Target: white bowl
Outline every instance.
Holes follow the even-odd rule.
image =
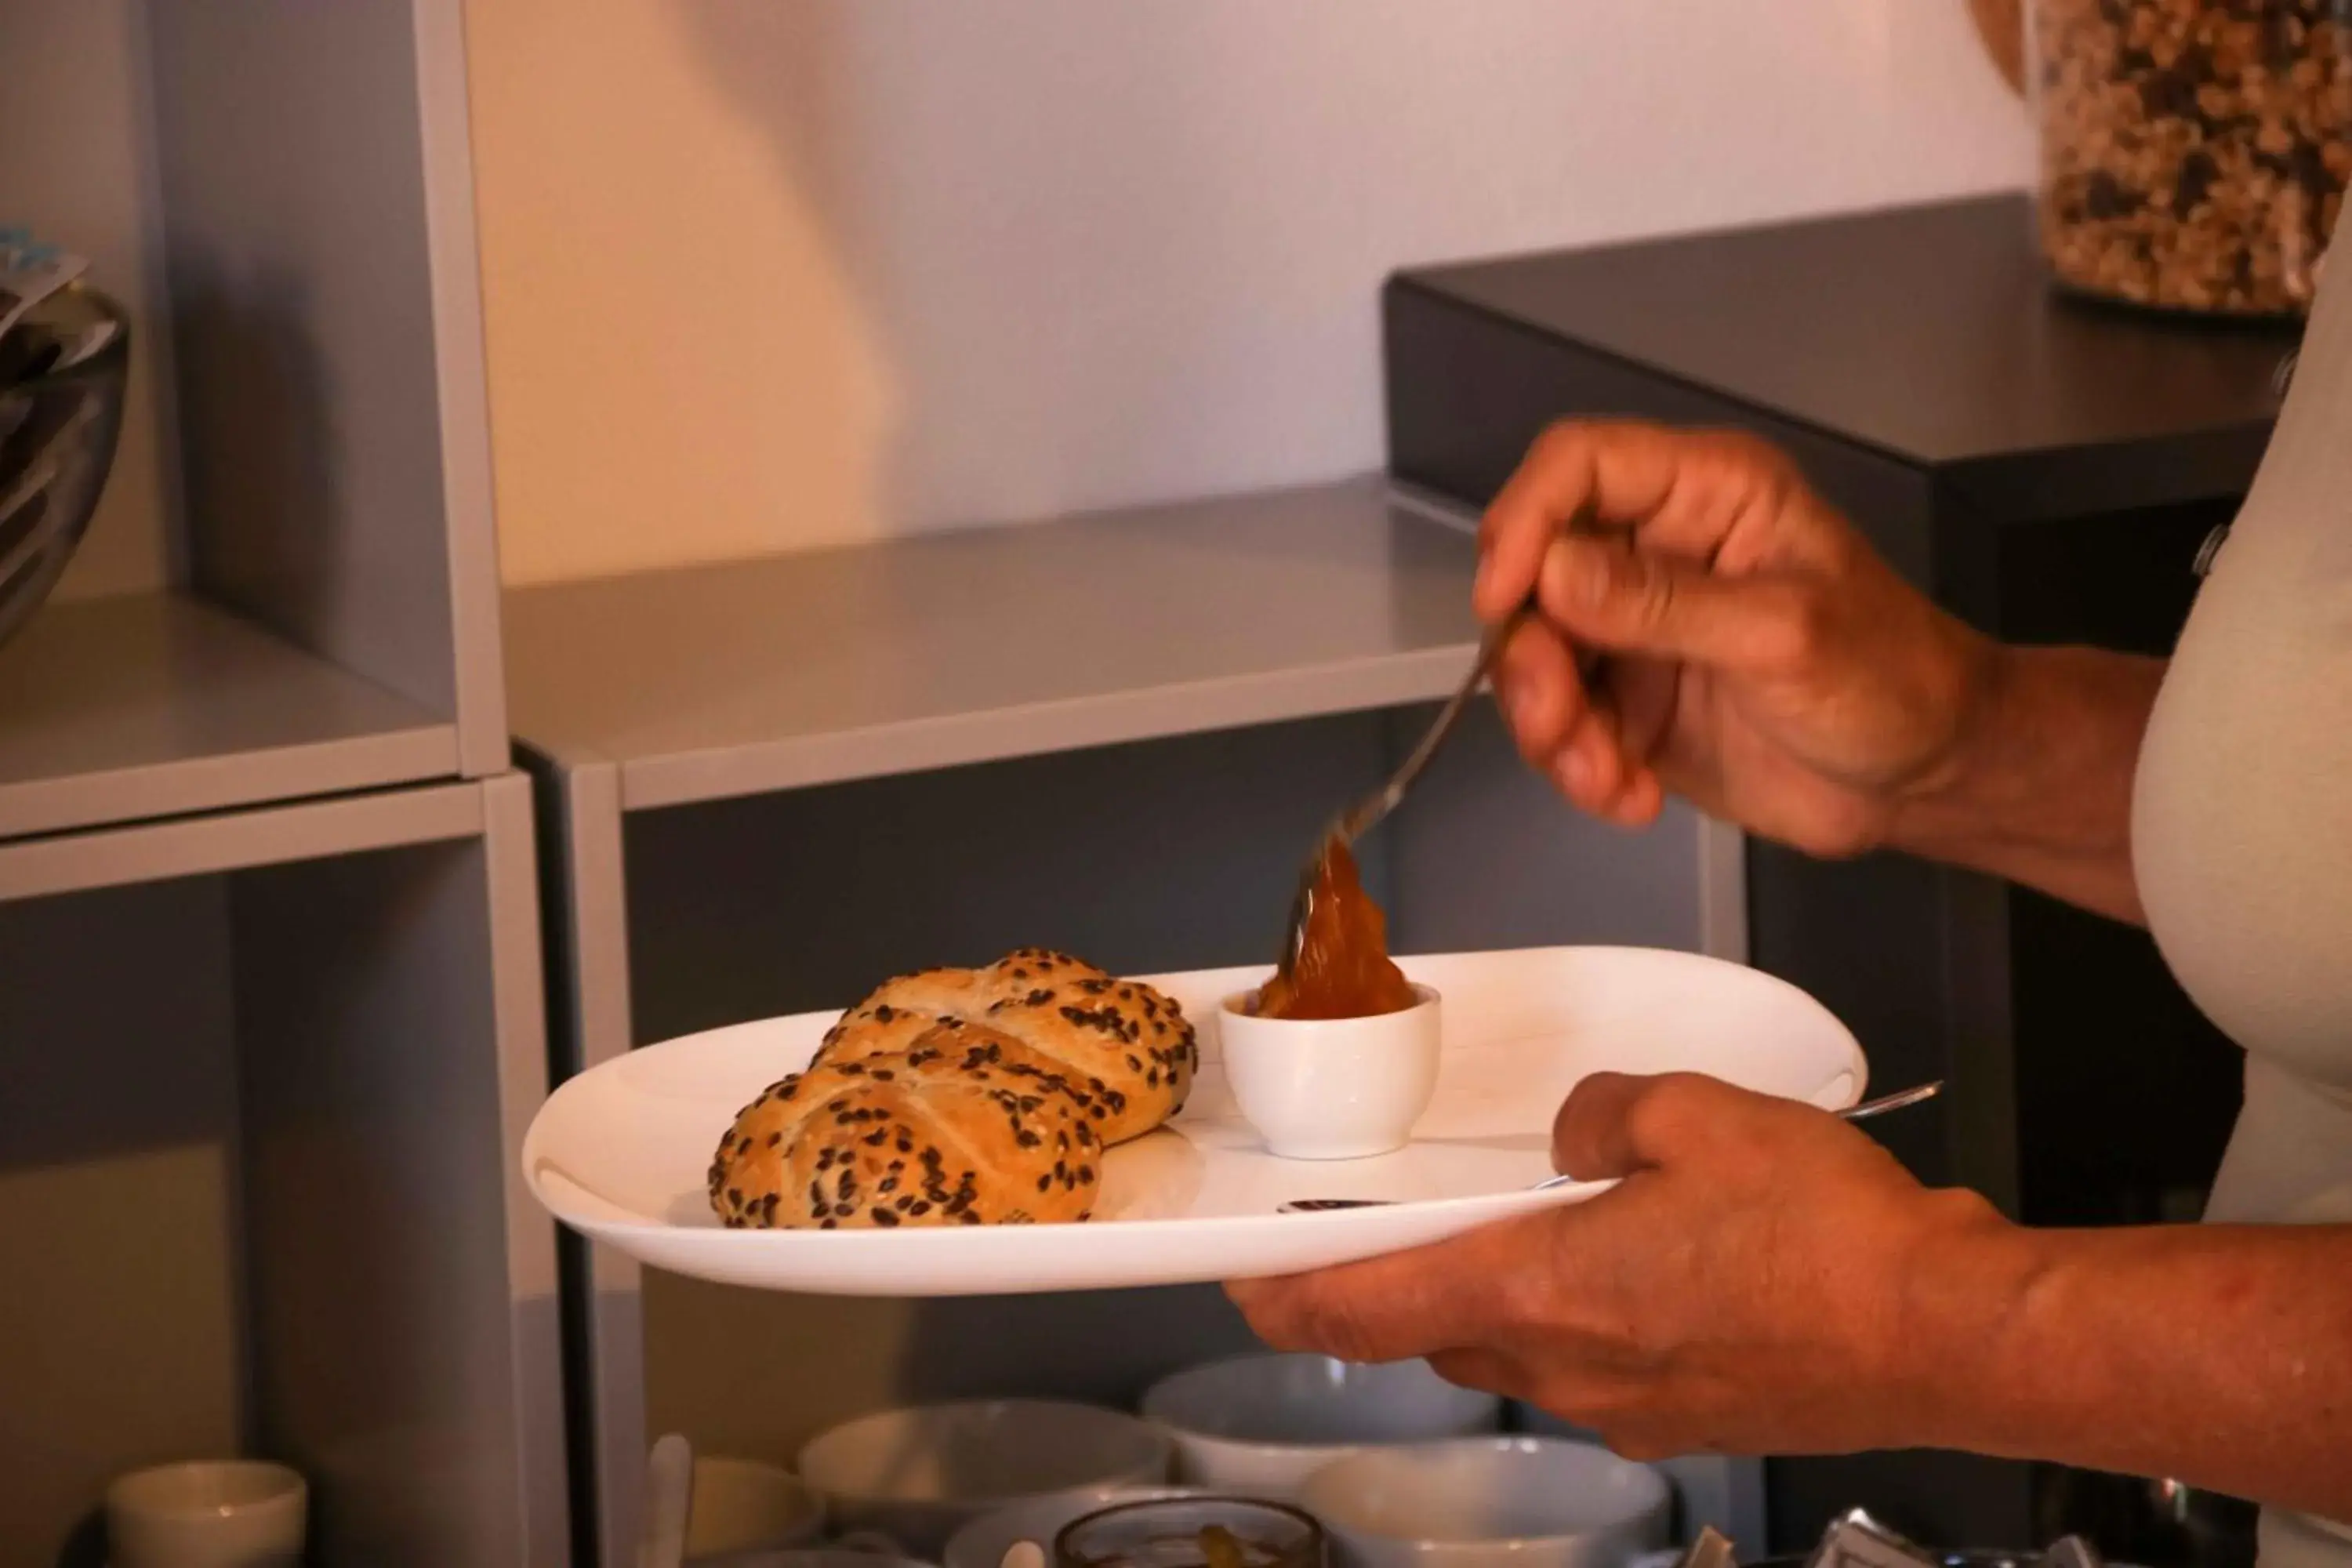
[[[824,1531],[824,1509],[816,1494],[782,1467],[751,1459],[716,1456],[697,1456],[693,1464],[689,1529],[685,1552],[689,1563],[727,1553],[796,1548],[814,1542]]]
[[[1223,1070],[1240,1110],[1277,1157],[1303,1160],[1349,1160],[1388,1153],[1404,1146],[1435,1092],[1441,1047],[1440,1001],[1434,989],[1415,984],[1419,1004],[1399,1012],[1355,1019],[1298,1020],[1263,1017],[1248,1011],[1254,993],[1238,993],[1224,998],[1217,1022]]]
[[[1501,1400],[1447,1384],[1419,1360],[1368,1366],[1313,1354],[1260,1353],[1228,1358],[1179,1372],[1150,1388],[1142,1403],[1142,1415],[1174,1433],[1181,1480],[1244,1496],[1293,1502],[1313,1472],[1367,1446],[1411,1443],[1495,1431],[1500,1421]]]
[[[892,1409],[848,1422],[821,1435],[802,1450],[798,1468],[803,1481],[822,1494],[835,1530],[877,1531],[899,1544],[910,1555],[933,1561],[959,1527],[1016,1500],[1083,1489],[1165,1483],[1172,1460],[1172,1442],[1164,1432],[1135,1417],[1093,1406],[1048,1401],[1006,1400]]]
[[[1640,1552],[1665,1544],[1672,1492],[1658,1472],[1590,1445],[1540,1437],[1498,1437],[1364,1450],[1317,1471],[1303,1489],[1303,1504],[1326,1525],[1342,1568],[1624,1568]]]
[[[943,1568],[1001,1568],[1008,1550],[1024,1540],[1037,1544],[1050,1554],[1055,1537],[1070,1523],[1103,1509],[1134,1503],[1210,1496],[1201,1489],[1180,1486],[1089,1488],[1034,1499],[990,1513],[959,1529],[946,1545]]]
[[[104,1500],[112,1568],[296,1568],[301,1560],[307,1530],[308,1486],[299,1473],[279,1465],[248,1459],[171,1464],[122,1476],[110,1485]]]

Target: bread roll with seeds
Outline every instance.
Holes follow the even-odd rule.
[[[1088,1119],[1093,1099],[1059,1075],[1015,1058],[1018,1043],[976,1026],[935,1026],[905,1050],[818,1066],[778,1082],[740,1112],[719,1149],[708,1176],[713,1209],[730,1228],[859,1229],[1082,1221],[1089,1216],[1098,1187],[1101,1144]]]
[[[1181,1110],[1198,1065],[1194,1030],[1173,1001],[1146,984],[1117,978],[1080,960],[1045,949],[1024,947],[982,969],[939,969],[889,980],[833,1028],[814,1060],[828,1065],[903,1048],[911,1034],[936,1023],[960,1020],[1006,1035],[1025,1049],[1016,1058],[1043,1070],[1062,1072],[1097,1099],[1087,1113],[1098,1136],[1114,1145],[1152,1131]]]

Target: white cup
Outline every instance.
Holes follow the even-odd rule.
[[[812,1490],[782,1467],[752,1459],[698,1455],[693,1464],[689,1527],[685,1553],[689,1563],[720,1554],[801,1547],[814,1542],[824,1531],[823,1505]]]
[[[1439,994],[1428,986],[1414,985],[1420,1002],[1402,1011],[1354,1019],[1301,1020],[1261,1017],[1249,1010],[1253,993],[1226,997],[1217,1021],[1224,1072],[1240,1110],[1278,1158],[1324,1161],[1359,1159],[1391,1152],[1410,1142],[1413,1126],[1431,1103],[1437,1081],[1442,1039]]]
[[[1364,1450],[1319,1470],[1307,1482],[1301,1501],[1329,1531],[1339,1568],[1627,1568],[1642,1552],[1665,1544],[1672,1493],[1661,1474],[1594,1446],[1551,1438],[1492,1437]]]
[[[1178,1447],[1180,1480],[1242,1497],[1292,1502],[1313,1472],[1361,1448],[1493,1432],[1500,1423],[1501,1400],[1447,1384],[1419,1360],[1373,1365],[1354,1364],[1315,1354],[1257,1352],[1211,1362],[1179,1372],[1153,1385],[1143,1397],[1141,1414],[1172,1432]]]
[[[105,1502],[111,1568],[299,1568],[307,1528],[307,1487],[300,1474],[282,1466],[259,1461],[228,1460],[178,1463],[140,1471],[118,1479],[108,1489]]]

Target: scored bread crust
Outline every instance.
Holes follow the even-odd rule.
[[[1019,1058],[1044,1071],[1064,1073],[1096,1100],[1087,1113],[1104,1142],[1119,1143],[1154,1130],[1181,1110],[1197,1070],[1198,1049],[1193,1029],[1175,1002],[1146,984],[1118,978],[1067,954],[1024,947],[982,969],[939,969],[898,977],[884,984],[831,1030],[814,1061],[828,1066],[904,1049],[935,1023],[956,1021],[997,1031],[1024,1047]]]
[[[1089,1118],[1097,1101],[1061,1074],[1031,1062],[1016,1040],[960,1022],[929,1026],[903,1050],[823,1064],[779,1081],[742,1110],[720,1144],[708,1176],[712,1207],[730,1228],[859,1229],[1078,1221],[1089,1216],[1099,1187],[1101,1142]]]

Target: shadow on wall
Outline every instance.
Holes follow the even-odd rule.
[[[833,7],[613,0],[584,19],[567,0],[493,0],[467,6],[479,223],[503,568],[509,583],[588,576],[747,556],[873,536],[883,526],[876,468],[895,417],[891,352],[851,281],[856,273],[786,133],[756,100],[826,90]],[[733,49],[751,56],[734,66],[714,63]]]

